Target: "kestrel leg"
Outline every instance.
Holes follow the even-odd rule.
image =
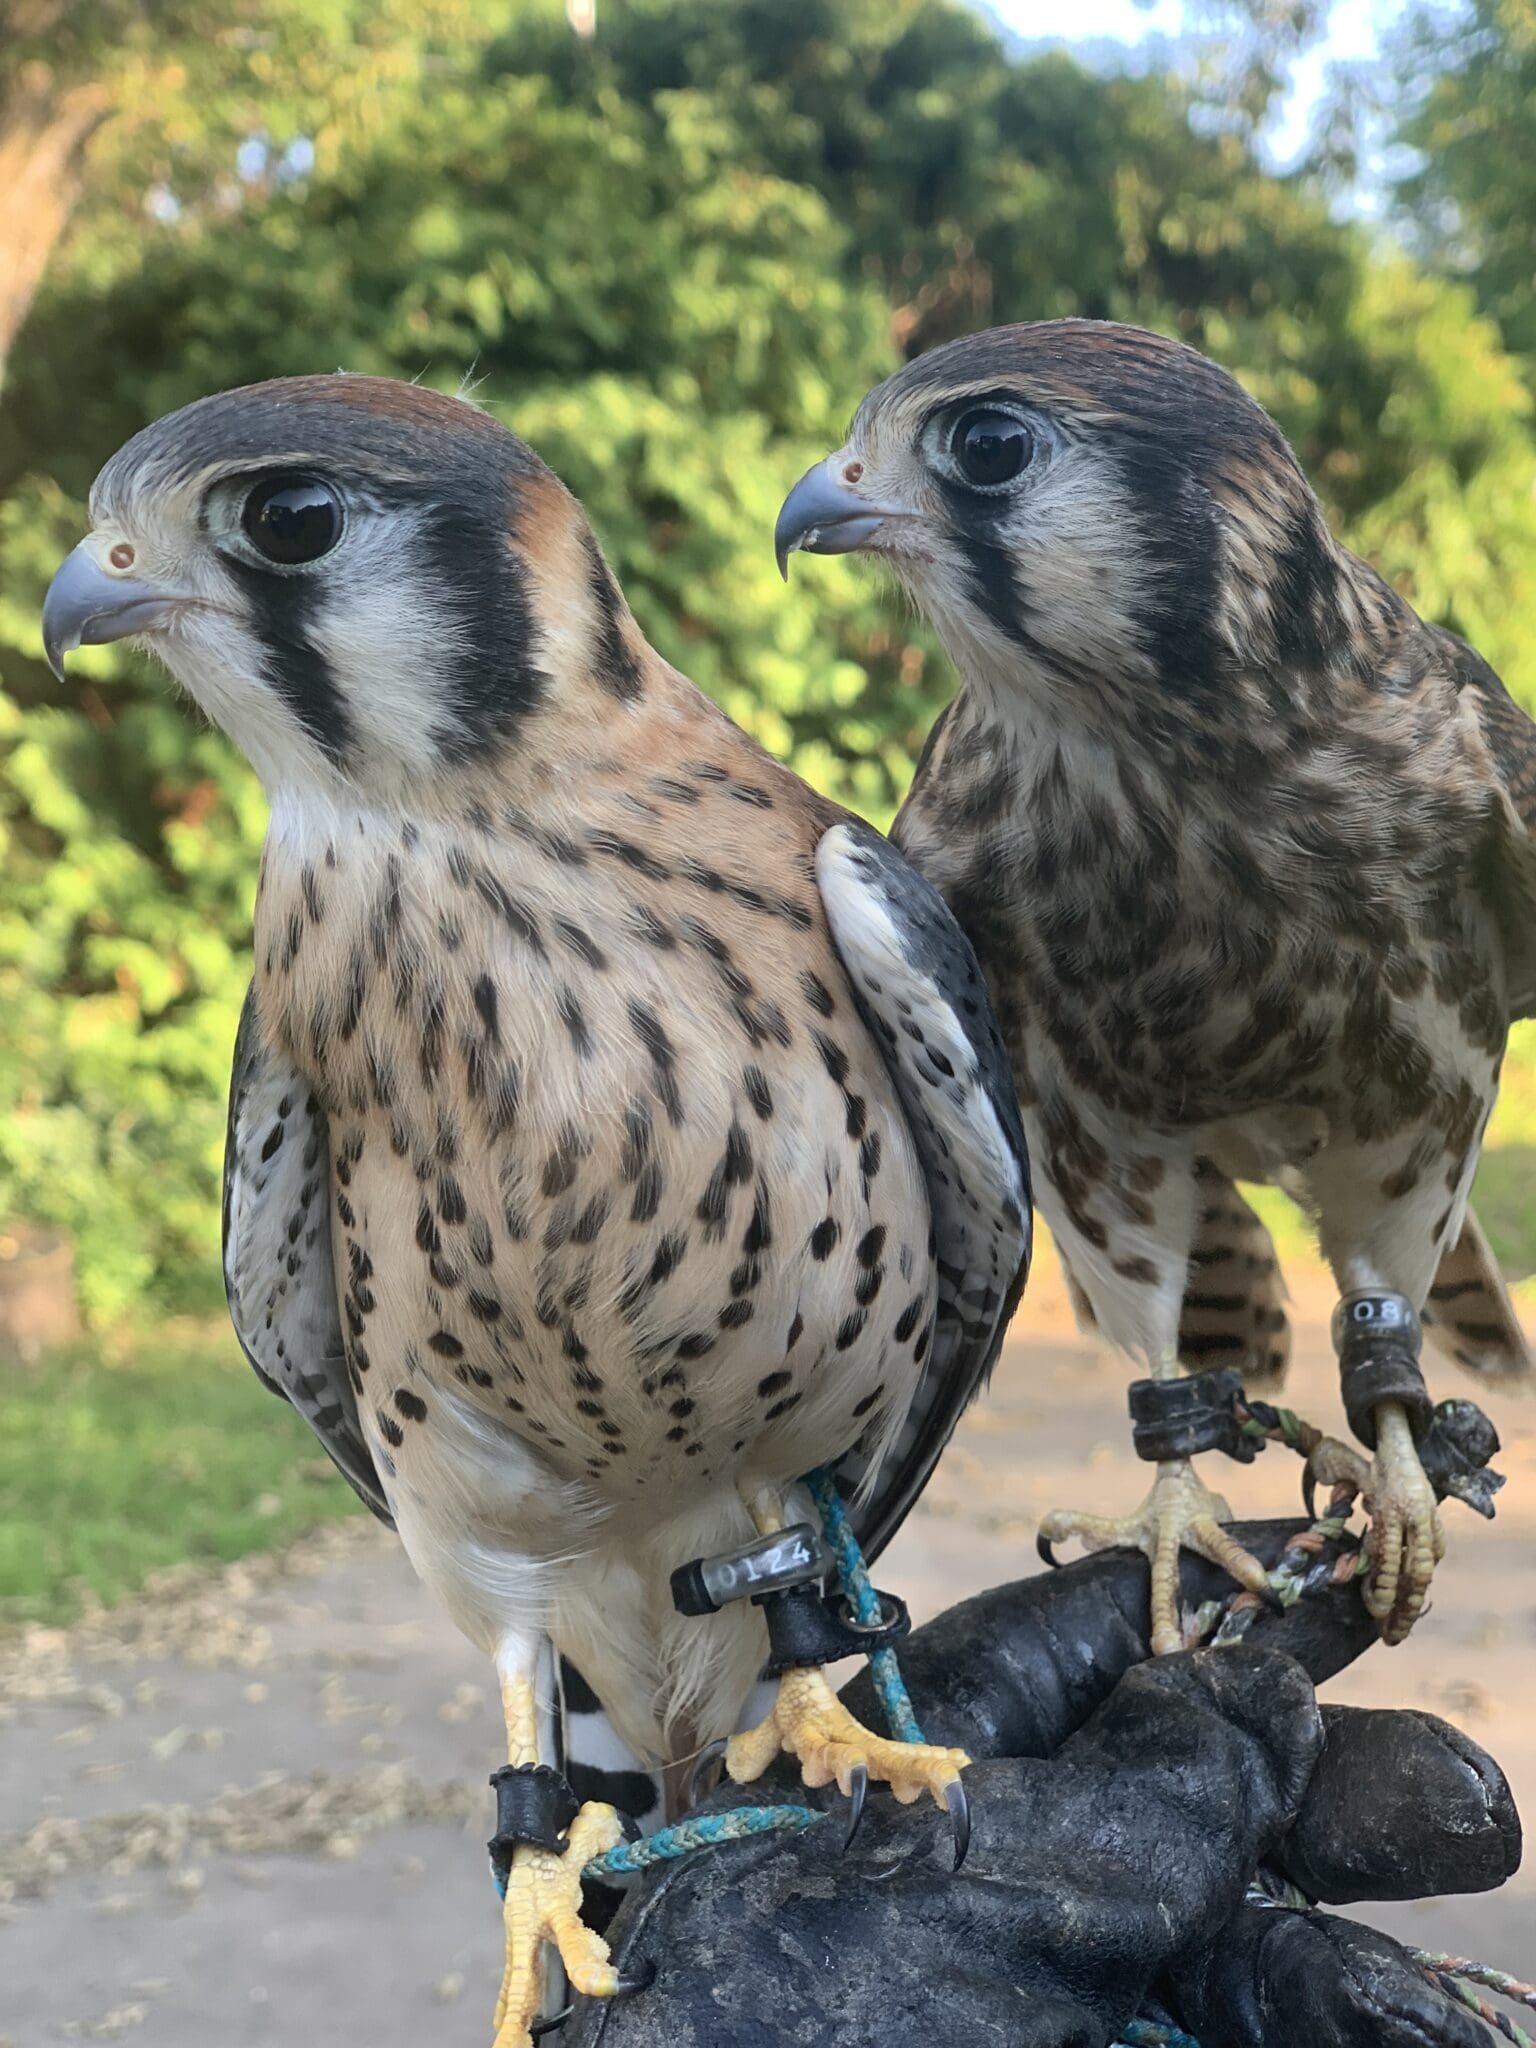
[[[781,1752],[797,1757],[805,1785],[815,1788],[834,1782],[853,1803],[855,1827],[870,1779],[888,1784],[900,1803],[912,1803],[926,1792],[950,1814],[956,1830],[958,1866],[968,1826],[960,1774],[971,1760],[963,1750],[888,1739],[865,1728],[837,1697],[822,1667],[799,1667],[784,1672],[772,1710],[755,1728],[731,1738],[725,1753],[726,1772],[738,1783],[749,1783],[761,1776]],[[746,1500],[758,1532],[769,1536],[785,1527],[782,1498],[766,1488]]]
[[[1089,1551],[1118,1547],[1139,1549],[1150,1563],[1150,1642],[1153,1655],[1168,1654],[1186,1647],[1179,1616],[1179,1551],[1187,1549],[1221,1568],[1247,1590],[1267,1598],[1270,1588],[1265,1567],[1235,1540],[1224,1525],[1232,1516],[1226,1501],[1203,1484],[1188,1457],[1160,1460],[1152,1488],[1140,1507],[1124,1518],[1065,1511],[1050,1512],[1040,1523],[1037,1541],[1042,1557],[1054,1564],[1053,1546],[1074,1537]],[[1170,1348],[1153,1360],[1150,1377],[1160,1385],[1181,1378],[1177,1353]]]
[[[627,1988],[611,1962],[607,1942],[582,1922],[581,1872],[588,1861],[614,1847],[624,1836],[619,1816],[613,1806],[594,1802],[580,1805],[561,1772],[539,1760],[538,1713],[535,1685],[538,1651],[536,1638],[504,1646],[500,1662],[509,1765],[494,1778],[499,1800],[498,1832],[492,1855],[509,1856],[504,1906],[505,1966],[495,2017],[494,2048],[528,2048],[543,1997],[547,1950],[555,1951],[573,1992],[608,1998]]]

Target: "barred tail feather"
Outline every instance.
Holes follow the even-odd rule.
[[[1468,1209],[1458,1240],[1444,1254],[1423,1310],[1423,1319],[1438,1347],[1470,1374],[1484,1381],[1531,1381],[1533,1369],[1532,1354],[1493,1252],[1473,1212]]]

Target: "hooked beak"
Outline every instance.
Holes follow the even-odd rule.
[[[43,639],[48,662],[58,679],[64,680],[64,655],[80,645],[104,644],[147,631],[164,622],[177,607],[178,599],[147,584],[111,574],[99,563],[89,541],[78,544],[58,570],[49,588],[43,611]]]
[[[835,476],[830,466],[838,458],[830,457],[812,467],[793,488],[779,512],[774,534],[776,559],[782,576],[787,580],[789,555],[800,550],[821,554],[853,553],[866,545],[889,518],[903,516],[892,509],[873,504]]]

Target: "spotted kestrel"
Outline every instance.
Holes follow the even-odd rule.
[[[555,1767],[550,1644],[581,1673],[632,1752],[666,1761],[735,1731],[766,1649],[757,1607],[679,1614],[668,1590],[674,1569],[797,1518],[801,1476],[840,1461],[871,1549],[892,1533],[993,1358],[1027,1263],[1029,1200],[1018,1111],[973,954],[938,897],[886,844],[771,759],[647,644],[577,503],[529,449],[473,405],[386,379],[328,376],[280,381],[200,401],[142,432],[106,465],[92,493],[92,530],[54,579],[44,619],[50,659],[79,643],[141,637],[255,766],[272,807],[255,910],[255,976],[236,1047],[226,1191],[228,1293],[239,1336],[260,1376],[297,1407],[463,1630],[497,1663],[508,1730],[513,1823],[498,2048],[527,2040],[546,1937],[581,1992],[619,1989],[604,1943],[580,1918],[581,1866],[619,1839],[613,1807],[572,1797]],[[789,1748],[812,1785],[884,1777],[901,1797],[955,1802],[961,1753],[875,1739],[812,1668],[788,1671],[768,1722],[735,1738],[727,1766],[747,1778]]]
[[[1536,729],[1470,647],[1431,624],[1332,536],[1291,448],[1235,380],[1190,348],[1129,327],[1065,320],[982,332],[914,361],[863,401],[846,445],[802,479],[780,513],[778,551],[866,552],[888,565],[937,629],[963,684],[931,736],[892,838],[942,893],[977,948],[1008,1044],[1045,1214],[1081,1305],[1113,1343],[1145,1362],[1156,1385],[1137,1397],[1159,1473],[1148,1507],[1127,1521],[1054,1515],[1042,1535],[1142,1543],[1152,1558],[1157,1648],[1179,1646],[1176,1565],[1181,1541],[1262,1590],[1262,1570],[1224,1532],[1225,1506],[1197,1480],[1186,1451],[1220,1440],[1217,1405],[1175,1382],[1180,1365],[1280,1368],[1287,1338],[1272,1244],[1235,1182],[1277,1182],[1312,1210],[1343,1299],[1336,1327],[1349,1420],[1376,1456],[1331,1465],[1358,1484],[1372,1513],[1366,1599],[1389,1641],[1403,1638],[1421,1609],[1444,1539],[1416,1446],[1431,1413],[1417,1361],[1421,1315],[1474,1373],[1528,1377],[1530,1355],[1468,1200],[1511,1018],[1536,1012]]]

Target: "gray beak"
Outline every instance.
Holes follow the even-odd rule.
[[[43,637],[48,663],[60,680],[64,679],[64,656],[79,645],[103,644],[141,633],[164,621],[174,609],[177,600],[148,585],[108,574],[100,565],[86,543],[79,544],[65,560],[50,585],[43,611]]]
[[[775,522],[774,543],[777,562],[782,576],[787,580],[789,555],[799,550],[822,554],[848,553],[863,548],[888,518],[899,515],[873,504],[831,474],[828,459],[808,470],[788,495]]]

